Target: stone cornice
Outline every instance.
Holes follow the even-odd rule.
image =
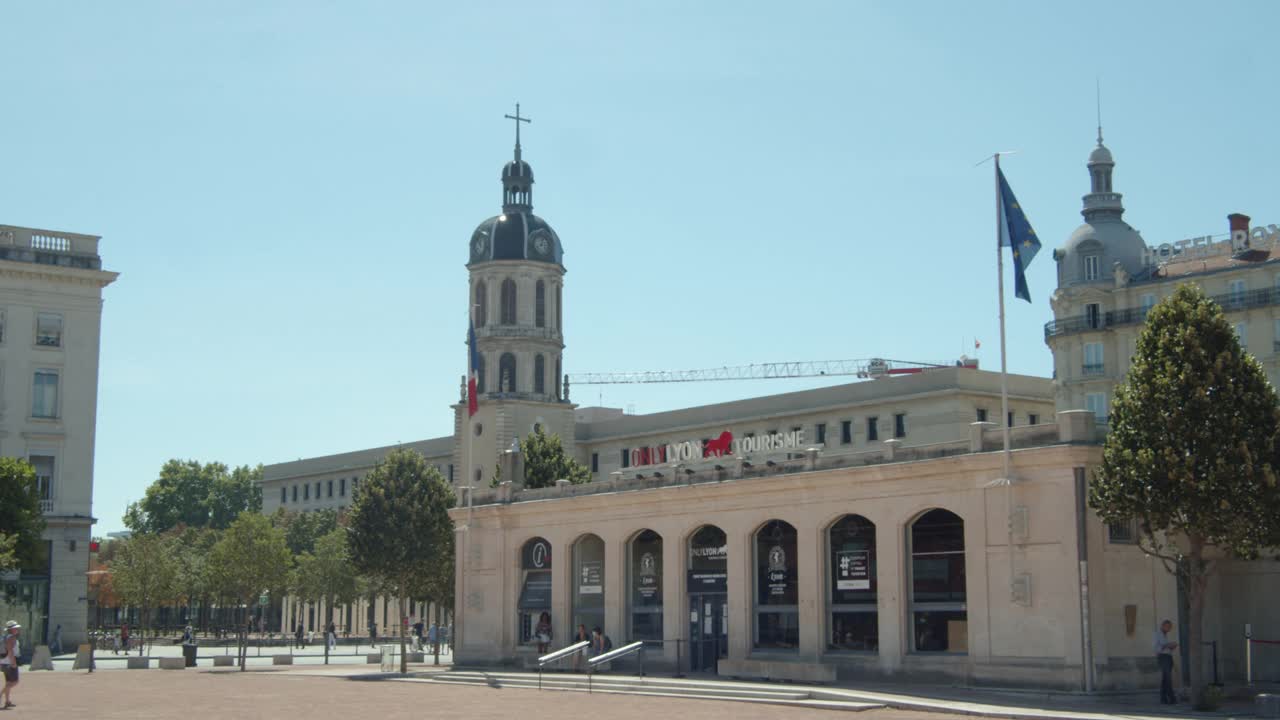
[[[119,275],[117,272],[72,268],[34,263],[29,263],[0,260],[0,277],[20,278],[94,286],[100,289],[114,282]]]

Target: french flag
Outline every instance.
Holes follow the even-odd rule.
[[[468,417],[474,416],[478,410],[478,387],[479,373],[481,372],[480,357],[476,347],[476,336],[474,330],[474,323],[470,321],[468,336],[469,358],[469,371],[467,383]]]

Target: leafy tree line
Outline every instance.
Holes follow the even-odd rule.
[[[0,456],[0,571],[18,569],[41,571],[47,562],[47,554],[45,544],[41,537],[45,527],[44,517],[40,510],[40,495],[34,471],[31,465],[24,460]]]
[[[377,465],[354,491],[351,511],[288,512],[280,508],[269,517],[261,515],[261,490],[255,481],[252,493],[235,487],[260,476],[262,468],[226,472],[224,464],[169,461],[142,501],[131,506],[125,522],[136,529],[130,538],[106,544],[98,558],[110,572],[110,586],[120,601],[141,610],[143,637],[148,633],[154,608],[196,604],[238,608],[236,622],[243,649],[250,611],[264,592],[274,597],[290,596],[297,603],[325,601],[331,616],[334,608],[366,596],[382,594],[396,598],[403,616],[406,601],[428,601],[448,608],[453,600],[453,526],[447,512],[455,500],[448,482],[415,451],[396,449]],[[232,508],[239,513],[223,524]]]
[[[519,442],[518,447],[522,455],[524,474],[524,487],[530,489],[553,487],[558,479],[566,479],[575,484],[584,484],[591,480],[589,469],[569,456],[564,450],[561,438],[556,434],[546,434],[539,425],[533,432]],[[490,487],[497,487],[502,480],[500,464],[495,470],[490,483]]]

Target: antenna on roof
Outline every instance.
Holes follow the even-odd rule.
[[[1098,142],[1099,146],[1103,143],[1100,102],[1100,76],[1095,76],[1096,103]]]

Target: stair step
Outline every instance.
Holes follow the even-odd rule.
[[[880,704],[810,699],[807,693],[778,693],[772,696],[745,695],[737,692],[688,692],[665,687],[637,689],[604,688],[594,684],[593,692],[603,694],[617,694],[694,699],[716,700],[730,702],[746,702],[832,710],[859,711],[885,708]],[[475,680],[410,678],[396,680],[412,682],[434,682],[444,684],[474,686],[486,684]],[[549,691],[572,692],[587,692],[586,686],[552,687],[544,683],[544,689]],[[509,687],[515,689],[536,689],[536,685],[529,686],[498,683],[500,687]]]
[[[541,688],[549,690],[592,690],[596,692],[612,691],[621,692],[641,692],[658,691],[687,696],[715,695],[719,696],[730,695],[746,698],[770,698],[786,700],[810,700],[810,694],[805,691],[793,690],[747,689],[723,687],[690,686],[659,681],[641,682],[612,682],[608,680],[595,680],[590,685],[584,680],[573,680],[544,678]],[[437,676],[423,681],[448,683],[537,689],[538,685],[536,679],[505,679],[476,677],[466,678]]]

